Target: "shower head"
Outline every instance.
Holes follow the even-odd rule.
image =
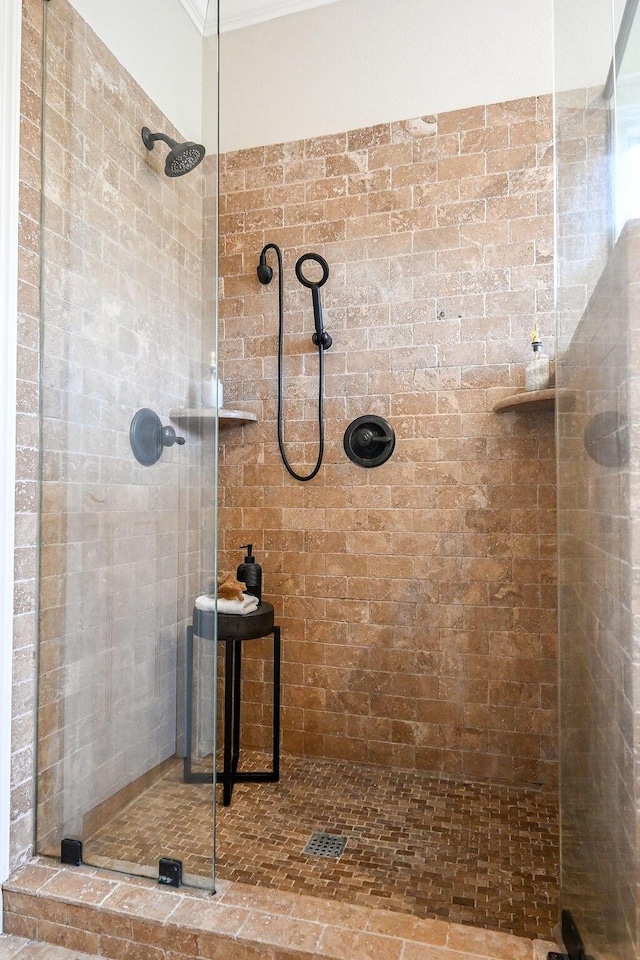
[[[190,172],[203,160],[206,152],[204,146],[191,142],[179,143],[166,135],[161,133],[153,133],[146,127],[142,128],[142,140],[148,150],[153,150],[155,141],[162,140],[171,148],[165,163],[165,174],[169,177],[178,177]]]

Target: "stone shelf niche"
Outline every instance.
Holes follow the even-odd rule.
[[[493,411],[497,413],[517,410],[521,409],[534,411],[539,410],[552,410],[555,406],[556,391],[554,387],[549,389],[534,391],[525,391],[505,397],[494,404]]]
[[[169,411],[169,418],[175,420],[195,419],[206,420],[214,420],[219,413],[220,426],[228,426],[239,425],[258,421],[257,415],[252,412],[222,408],[219,411],[215,408],[191,408],[189,409],[174,409]]]

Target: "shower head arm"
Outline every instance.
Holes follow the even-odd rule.
[[[159,140],[163,141],[172,149],[178,145],[177,141],[162,133],[152,133],[148,127],[143,127],[142,132],[142,139],[144,144],[148,150],[153,150],[155,142]]]

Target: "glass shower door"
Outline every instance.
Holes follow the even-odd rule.
[[[635,442],[633,438],[638,418],[633,383],[638,322],[634,272],[640,253],[640,222],[636,194],[624,181],[633,171],[638,182],[637,122],[640,93],[637,70],[640,35],[635,0],[624,5],[603,1],[592,5],[589,18],[578,18],[572,0],[555,0],[556,76],[555,104],[557,173],[558,490],[561,866],[561,900],[566,950],[575,951],[570,915],[589,954],[599,959],[637,956],[637,803],[633,762],[635,702],[633,676],[635,658],[633,567]]]
[[[84,0],[49,0],[45,5],[41,390],[41,522],[37,850],[55,857],[82,844],[82,861],[157,877],[160,857],[183,861],[185,879],[203,886],[213,885],[213,786],[200,784],[190,833],[178,832],[180,809],[191,788],[183,782],[185,634],[194,600],[215,573],[215,431],[179,417],[179,411],[200,404],[204,362],[216,344],[215,258],[206,242],[206,212],[216,194],[216,36],[203,40],[204,23],[196,25],[179,0],[117,5],[119,9],[101,10]],[[170,145],[164,140],[206,142],[207,157],[184,175],[164,175]],[[157,418],[158,433],[143,432],[143,457],[137,457],[130,433],[135,415],[144,410]],[[148,148],[141,136],[143,126],[163,135]],[[171,429],[186,442],[169,444]]]

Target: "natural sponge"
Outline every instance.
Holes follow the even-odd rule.
[[[218,582],[217,595],[219,599],[232,600],[243,600],[243,591],[247,586],[238,580],[231,574],[228,575],[219,577]]]

